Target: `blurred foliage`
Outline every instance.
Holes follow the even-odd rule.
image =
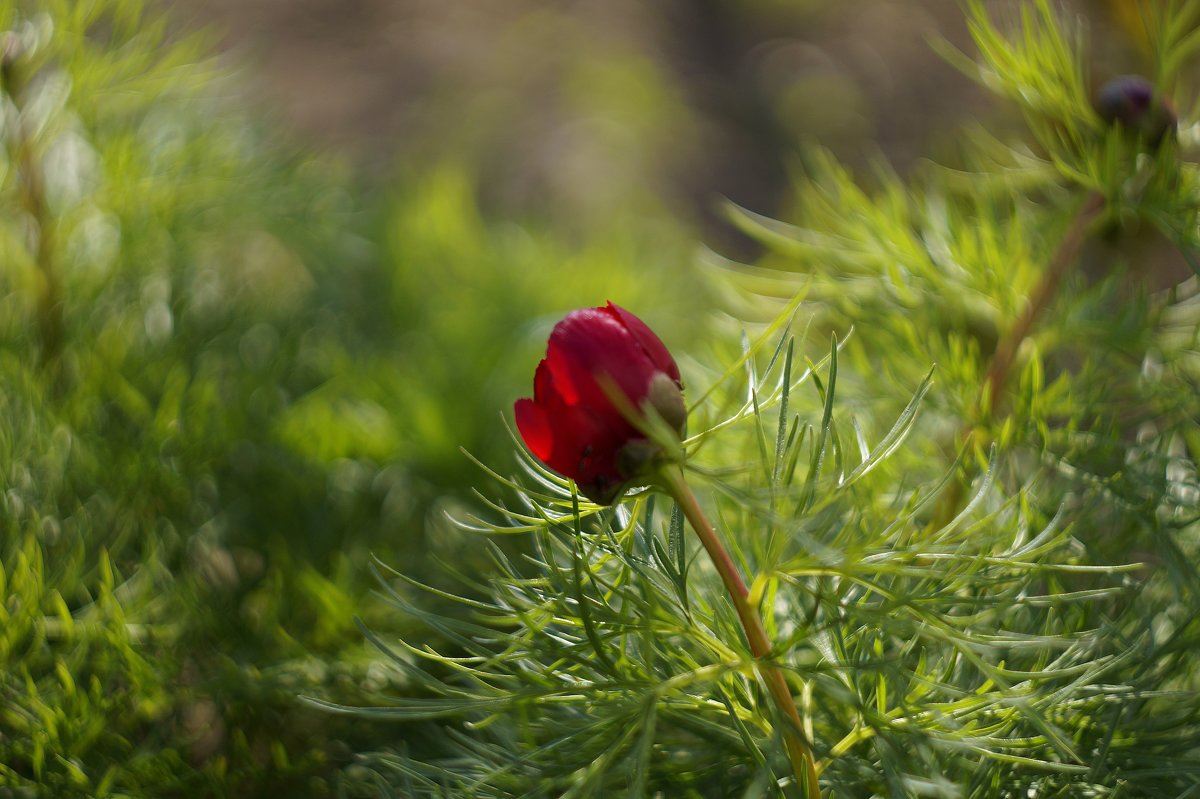
[[[321,530],[298,530],[321,506],[328,477],[271,439],[270,422],[305,383],[287,359],[315,318],[315,279],[294,248],[344,250],[345,193],[328,190],[339,179],[331,170],[279,155],[245,123],[224,112],[197,39],[166,45],[164,24],[132,3],[5,4],[4,120],[2,372],[5,408],[3,482],[6,603],[0,784],[71,796],[255,793],[268,783],[302,786],[333,763],[320,744],[346,735],[293,710],[296,686],[337,683],[304,667],[308,650],[355,642],[347,577],[293,546]],[[369,658],[346,651],[347,694],[362,694]],[[263,506],[274,502],[292,510],[261,526]],[[272,662],[291,665],[264,679],[256,670]],[[280,238],[295,227],[307,238],[289,247]],[[308,500],[308,506],[275,498],[281,490]]]
[[[998,142],[981,131],[962,175],[936,169],[912,182],[882,169],[873,189],[862,189],[836,160],[806,152],[795,226],[737,212],[738,224],[768,253],[753,267],[722,262],[721,301],[754,324],[798,296],[808,297],[798,326],[794,382],[820,386],[813,406],[747,406],[748,385],[720,379],[728,363],[774,378],[784,361],[743,357],[739,322],[709,319],[710,279],[690,267],[690,234],[653,194],[664,161],[678,174],[704,159],[691,135],[702,126],[667,67],[645,53],[592,45],[585,24],[532,16],[502,41],[501,55],[536,51],[566,31],[577,46],[551,68],[515,57],[504,77],[537,92],[551,85],[569,124],[544,174],[524,188],[550,198],[531,217],[497,221],[483,210],[509,164],[489,157],[490,124],[509,109],[509,93],[445,102],[443,139],[382,177],[355,175],[237,109],[239,91],[225,69],[207,59],[209,42],[178,34],[139,0],[0,0],[0,796],[350,796],[411,788],[414,772],[403,750],[429,754],[445,744],[445,730],[410,714],[411,727],[325,714],[295,701],[300,694],[353,705],[430,698],[407,655],[396,663],[363,641],[355,615],[413,642],[470,649],[454,627],[428,628],[450,596],[396,583],[403,615],[368,599],[368,553],[443,586],[450,579],[432,561],[450,561],[479,597],[491,573],[553,566],[547,582],[514,592],[512,606],[469,606],[512,627],[514,607],[568,611],[594,583],[571,583],[575,528],[545,529],[532,558],[519,542],[505,554],[446,522],[447,510],[461,514],[480,471],[458,448],[506,467],[513,456],[501,417],[523,392],[552,324],[568,309],[611,299],[639,312],[681,356],[693,398],[714,384],[693,425],[699,431],[732,415],[725,437],[701,435],[703,462],[801,476],[821,440],[851,475],[857,441],[894,442],[916,426],[908,403],[933,360],[938,390],[925,394],[921,433],[933,436],[939,456],[897,457],[848,492],[821,493],[820,520],[851,516],[854,524],[803,531],[810,542],[876,557],[899,591],[936,593],[942,582],[891,536],[892,489],[949,464],[987,360],[1033,285],[1083,189],[1106,197],[1111,242],[1098,236],[1084,260],[1099,270],[1022,351],[1011,415],[978,421],[1013,456],[996,473],[1000,485],[987,494],[969,463],[955,475],[988,501],[970,562],[956,561],[947,573],[964,585],[1003,583],[1016,613],[1058,623],[1020,593],[1020,562],[989,563],[983,554],[1013,524],[1044,526],[1058,500],[1083,486],[1103,497],[1072,528],[1099,532],[1053,540],[1069,562],[1109,566],[1150,551],[1161,569],[1126,595],[1110,582],[1082,589],[1130,603],[1086,606],[1145,617],[1147,630],[1115,622],[1103,630],[1131,650],[1148,654],[1121,674],[1128,683],[1192,689],[1195,676],[1183,656],[1194,641],[1195,291],[1180,288],[1166,301],[1109,263],[1140,263],[1129,230],[1151,231],[1186,252],[1195,252],[1194,173],[1174,168],[1175,149],[1138,155],[1089,116],[1078,38],[1037,13],[1024,52],[970,6],[991,70],[964,69],[1017,102],[1035,132],[1033,148]],[[664,718],[668,750],[642,735],[635,787],[676,787],[649,755],[672,753],[695,790],[760,778],[769,759],[770,724],[742,730],[758,700],[734,668],[721,707],[682,694]],[[824,133],[859,142],[873,105],[841,72],[829,79],[804,48],[765,48],[752,67],[774,137]],[[874,672],[881,648],[915,655],[873,631],[894,615],[907,633],[915,621],[905,606],[861,602],[840,665],[822,676],[820,698],[860,690],[865,702],[831,702],[821,733],[845,735],[836,753],[846,754],[895,722],[886,697],[869,691],[896,675]],[[1133,761],[1155,785],[1175,785],[1176,764],[1151,746],[1193,709],[1146,693],[1144,739],[1114,737],[1104,747],[1147,755]],[[981,689],[980,672],[943,662],[957,682],[942,713],[1019,725],[1041,717],[1009,713],[1004,686]],[[562,713],[499,719],[498,746],[470,744],[475,762],[509,769],[506,748],[558,733],[585,716],[565,702]],[[604,757],[605,735],[626,735],[649,713],[641,695],[565,760],[540,762],[571,783],[579,757],[593,776],[625,751]],[[1154,73],[1161,86],[1176,87],[1191,47],[1196,4],[1171,4]],[[638,534],[665,582],[654,582],[608,620],[640,636],[639,602],[674,602],[685,561]],[[828,362],[801,370],[802,350],[858,325],[839,353],[838,413],[823,426]],[[1119,691],[1083,698],[1084,680],[1052,670],[1038,685],[1063,704],[1119,706]],[[712,641],[679,640],[646,654],[688,669],[713,656]],[[527,662],[586,652],[592,641],[526,636]],[[713,3],[705,20],[803,13],[822,4],[756,3],[738,12]],[[730,520],[755,518],[761,497],[736,492],[716,501]],[[867,785],[875,763],[856,751],[838,763],[837,779]],[[580,538],[593,553],[630,534],[625,516]],[[795,552],[745,550],[791,580],[810,580],[789,560]],[[836,625],[839,603],[861,598],[829,588],[800,610],[817,606]],[[614,551],[604,567],[622,579],[646,563]],[[592,679],[612,662],[580,661],[555,677]],[[705,743],[746,750],[722,773]],[[680,533],[645,504],[645,532]],[[854,491],[879,490],[880,503],[853,512]],[[541,151],[543,141],[513,123],[506,135]],[[1071,726],[1077,748],[1096,741],[1097,726]],[[1016,479],[1041,464],[1044,495]],[[800,482],[810,509],[820,487],[833,477]],[[706,612],[724,613],[714,594],[695,597]],[[393,748],[365,768],[354,753]],[[786,627],[800,611],[789,605],[772,623]],[[936,747],[919,749],[924,763],[942,763]],[[813,105],[839,105],[838,114],[808,114]],[[980,608],[946,594],[948,608]]]
[[[312,158],[230,106],[230,79],[205,56],[205,40],[168,34],[164,20],[133,0],[2,2],[0,197],[0,488],[0,796],[229,796],[353,794],[364,775],[342,770],[372,730],[296,704],[300,692],[364,701],[402,683],[362,641],[353,617],[362,610],[382,622],[366,602],[363,565],[370,549],[420,568],[428,550],[459,558],[472,550],[427,519],[468,484],[475,467],[457,449],[460,444],[491,458],[508,449],[496,416],[524,387],[518,358],[535,358],[547,326],[565,309],[610,298],[637,308],[665,295],[648,314],[661,327],[686,332],[700,289],[670,290],[688,259],[688,237],[659,210],[637,221],[622,217],[570,239],[536,224],[496,223],[480,216],[471,175],[452,161],[403,172],[387,192],[361,184],[330,159]]]

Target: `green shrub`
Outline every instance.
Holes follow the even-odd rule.
[[[496,224],[480,216],[469,175],[451,162],[405,174],[396,188],[363,185],[328,158],[314,158],[238,109],[230,79],[206,57],[204,40],[169,34],[163,17],[127,0],[0,2],[4,44],[0,186],[0,491],[4,530],[0,545],[0,793],[64,796],[329,795],[358,783],[340,770],[368,743],[369,725],[336,720],[296,702],[302,692],[365,700],[403,684],[363,642],[353,617],[365,605],[367,552],[374,550],[420,567],[430,550],[446,555],[469,549],[427,524],[448,497],[461,496],[475,467],[456,447],[496,452],[495,412],[518,388],[504,356],[540,347],[537,318],[599,294],[635,304],[655,295],[686,262],[687,237],[664,221],[615,220],[593,237],[571,241],[537,225]],[[677,292],[660,314],[683,329],[698,292]],[[646,280],[650,254],[664,263],[658,279]]]

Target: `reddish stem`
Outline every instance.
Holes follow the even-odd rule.
[[[1105,199],[1100,193],[1092,193],[1076,215],[1042,277],[1029,297],[1023,313],[1007,334],[1000,340],[985,377],[985,384],[988,401],[987,408],[989,412],[996,408],[1007,381],[1018,350],[1056,293],[1063,279],[1075,262],[1086,236],[1087,228],[1104,207]]]
[[[758,613],[749,602],[749,592],[737,568],[684,477],[681,469],[667,468],[663,475],[666,489],[675,500],[693,528],[717,570],[733,603],[753,655],[759,662],[758,673],[779,710],[789,721],[784,730],[784,738],[797,782],[808,799],[821,799],[815,763],[809,746],[802,733],[802,722],[783,672],[777,667],[760,661],[771,653],[772,646]]]
[[[1058,248],[1048,263],[1040,281],[1034,288],[1021,315],[999,342],[987,369],[973,420],[969,420],[961,435],[963,447],[971,447],[973,439],[980,435],[985,415],[995,414],[1008,381],[1018,351],[1057,292],[1063,280],[1075,263],[1086,237],[1088,227],[1104,209],[1105,197],[1096,191],[1088,196],[1066,232]],[[939,526],[948,523],[958,511],[964,489],[963,480],[956,480],[943,497],[937,519]]]

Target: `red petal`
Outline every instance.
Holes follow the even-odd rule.
[[[606,381],[611,380],[626,396],[634,407],[639,406],[654,373],[658,371],[644,349],[630,333],[617,315],[610,313],[607,308],[590,308],[572,312],[554,328],[548,347],[548,358],[557,377],[559,370],[569,374],[569,380],[578,396],[578,402],[586,406],[596,414],[610,419],[621,417],[605,390]]]
[[[542,461],[548,463],[553,451],[553,436],[550,424],[545,411],[530,399],[524,398],[517,401],[514,406],[514,412],[518,429],[524,441],[531,452]]]
[[[555,470],[575,480],[585,494],[594,499],[599,495],[590,489],[594,486],[610,486],[620,484],[623,480],[616,463],[618,450],[637,432],[626,426],[615,429],[582,406],[563,407],[559,413],[550,412],[550,417],[554,430],[554,451],[548,463]]]
[[[566,405],[574,405],[579,403],[579,393],[572,376],[567,354],[559,348],[548,345],[547,357],[541,362],[535,375],[535,397],[548,397],[555,394]],[[543,386],[544,394],[539,395],[536,390],[540,382]]]
[[[670,376],[676,383],[680,383],[680,375],[677,364],[666,347],[661,340],[645,323],[632,313],[609,301],[607,308],[611,313],[615,314],[635,340],[639,343],[656,367]]]

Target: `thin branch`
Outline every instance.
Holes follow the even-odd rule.
[[[1105,197],[1097,192],[1092,192],[1075,217],[1036,287],[1029,297],[1024,311],[996,348],[984,380],[984,389],[987,399],[986,410],[990,412],[997,408],[1002,392],[1008,381],[1013,363],[1018,350],[1056,294],[1061,283],[1076,261],[1090,225],[1105,207]]]
[[[759,662],[759,674],[778,708],[790,722],[784,729],[784,737],[797,782],[809,799],[820,799],[818,777],[810,746],[803,736],[803,726],[794,700],[783,673],[779,668],[761,661],[770,654],[773,647],[756,610],[749,603],[749,592],[735,564],[699,504],[698,500],[678,467],[668,467],[662,474],[666,489],[676,501],[709,555],[721,578],[732,601],[747,638],[752,653]]]

